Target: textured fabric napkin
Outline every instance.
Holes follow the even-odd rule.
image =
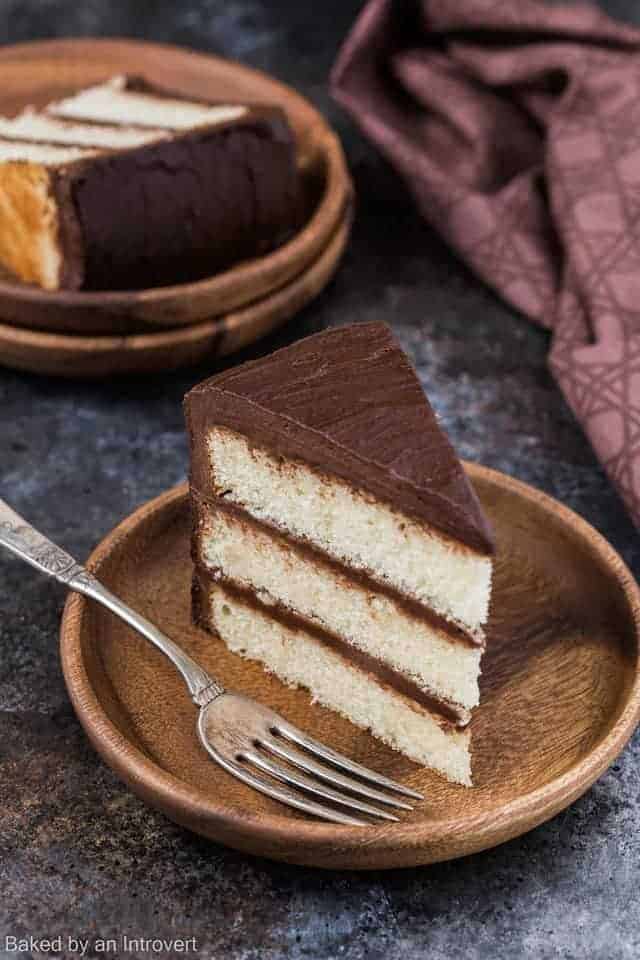
[[[614,23],[594,7],[583,5],[550,6],[535,0],[370,0],[343,46],[332,75],[333,94],[406,179],[419,209],[481,278],[532,319],[553,330],[550,366],[559,384],[634,519],[640,527],[640,30]]]

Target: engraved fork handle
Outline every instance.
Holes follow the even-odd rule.
[[[167,656],[183,677],[193,701],[199,706],[204,706],[224,692],[224,688],[207,673],[173,641],[164,634],[148,620],[133,610],[101,584],[96,577],[75,561],[72,557],[41,534],[0,499],[0,544],[35,568],[74,590],[100,603],[136,630]]]

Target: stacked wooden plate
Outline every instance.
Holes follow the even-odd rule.
[[[334,273],[349,236],[352,208],[352,188],[339,140],[319,113],[302,96],[266,75],[233,62],[172,47],[129,41],[82,40],[32,43],[0,50],[1,75],[0,113],[11,115],[30,103],[37,106],[119,73],[135,73],[191,97],[280,104],[286,111],[297,138],[299,168],[306,204],[306,223],[289,242],[264,257],[242,263],[221,274],[197,282],[147,290],[98,292],[50,292],[0,277],[0,363],[15,368],[62,376],[107,376],[111,374],[167,370],[238,350],[273,330],[318,295]]]

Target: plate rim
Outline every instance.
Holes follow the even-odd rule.
[[[296,104],[301,116],[308,117],[308,128],[327,160],[327,179],[321,199],[309,220],[285,243],[261,257],[249,259],[211,276],[180,284],[136,290],[96,291],[48,291],[32,285],[0,280],[0,298],[45,307],[92,309],[102,312],[160,306],[168,302],[207,294],[219,287],[218,296],[226,293],[227,288],[249,285],[255,275],[271,270],[274,274],[294,256],[303,271],[324,248],[314,246],[314,235],[320,233],[328,241],[352,197],[353,189],[341,143],[328,121],[312,103],[293,88],[264,71],[246,65],[239,61],[178,44],[162,43],[116,36],[112,37],[66,37],[28,41],[0,48],[0,63],[22,63],[22,58],[70,53],[76,56],[88,47],[105,56],[116,47],[130,48],[134,57],[136,50],[160,51],[189,60],[230,65],[239,72],[280,90],[284,101]],[[158,325],[159,330],[169,325],[151,316],[144,319],[146,323]]]
[[[640,587],[618,552],[591,524],[555,498],[522,481],[480,464],[462,461],[470,477],[488,481],[542,507],[579,534],[613,572],[623,592],[635,630],[636,656],[634,675],[623,706],[607,735],[576,763],[558,777],[528,793],[517,796],[488,815],[455,816],[419,825],[414,822],[372,827],[364,844],[362,829],[299,819],[287,814],[242,813],[213,798],[204,801],[200,792],[161,767],[130,742],[107,717],[85,671],[81,649],[82,617],[88,601],[79,594],[68,594],[59,631],[63,674],[72,705],[84,729],[100,756],[142,799],[193,831],[192,822],[206,823],[210,830],[202,834],[241,850],[295,863],[340,869],[383,869],[387,867],[413,866],[456,858],[487,849],[523,834],[558,813],[581,796],[614,761],[629,740],[640,720]],[[147,501],[116,525],[93,550],[86,565],[94,570],[115,546],[151,515],[176,506],[189,495],[186,481]],[[285,852],[293,840],[300,842],[300,859],[278,853],[281,847]],[[355,858],[365,847],[370,859]],[[460,835],[456,843],[450,840],[457,831]]]
[[[117,374],[128,375],[142,367],[147,372],[173,369],[206,360],[206,346],[211,343],[211,354],[216,358],[223,357],[258,341],[292,319],[321,293],[336,273],[348,244],[353,222],[353,207],[348,205],[342,219],[317,257],[300,273],[262,298],[211,319],[185,326],[152,330],[144,333],[83,335],[22,327],[0,321],[0,366],[55,376],[101,378]],[[195,361],[191,356],[171,366],[164,363],[147,367],[143,360],[156,352],[190,346],[203,349]],[[52,358],[60,355],[73,358],[74,366],[66,369],[55,363],[38,364],[37,357]],[[102,369],[101,361],[110,357],[116,367],[124,355],[133,359],[121,369]],[[243,336],[244,332],[257,318],[265,324],[257,335]],[[20,363],[10,353],[11,349],[24,352],[28,359]],[[80,369],[84,357],[88,368]]]

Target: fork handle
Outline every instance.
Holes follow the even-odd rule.
[[[40,533],[0,499],[0,544],[27,563],[71,589],[97,601],[136,630],[147,639],[169,659],[181,674],[195,703],[202,707],[224,692],[224,688],[212,678],[174,642],[143,616],[137,613],[101,584],[99,580],[66,552]]]

